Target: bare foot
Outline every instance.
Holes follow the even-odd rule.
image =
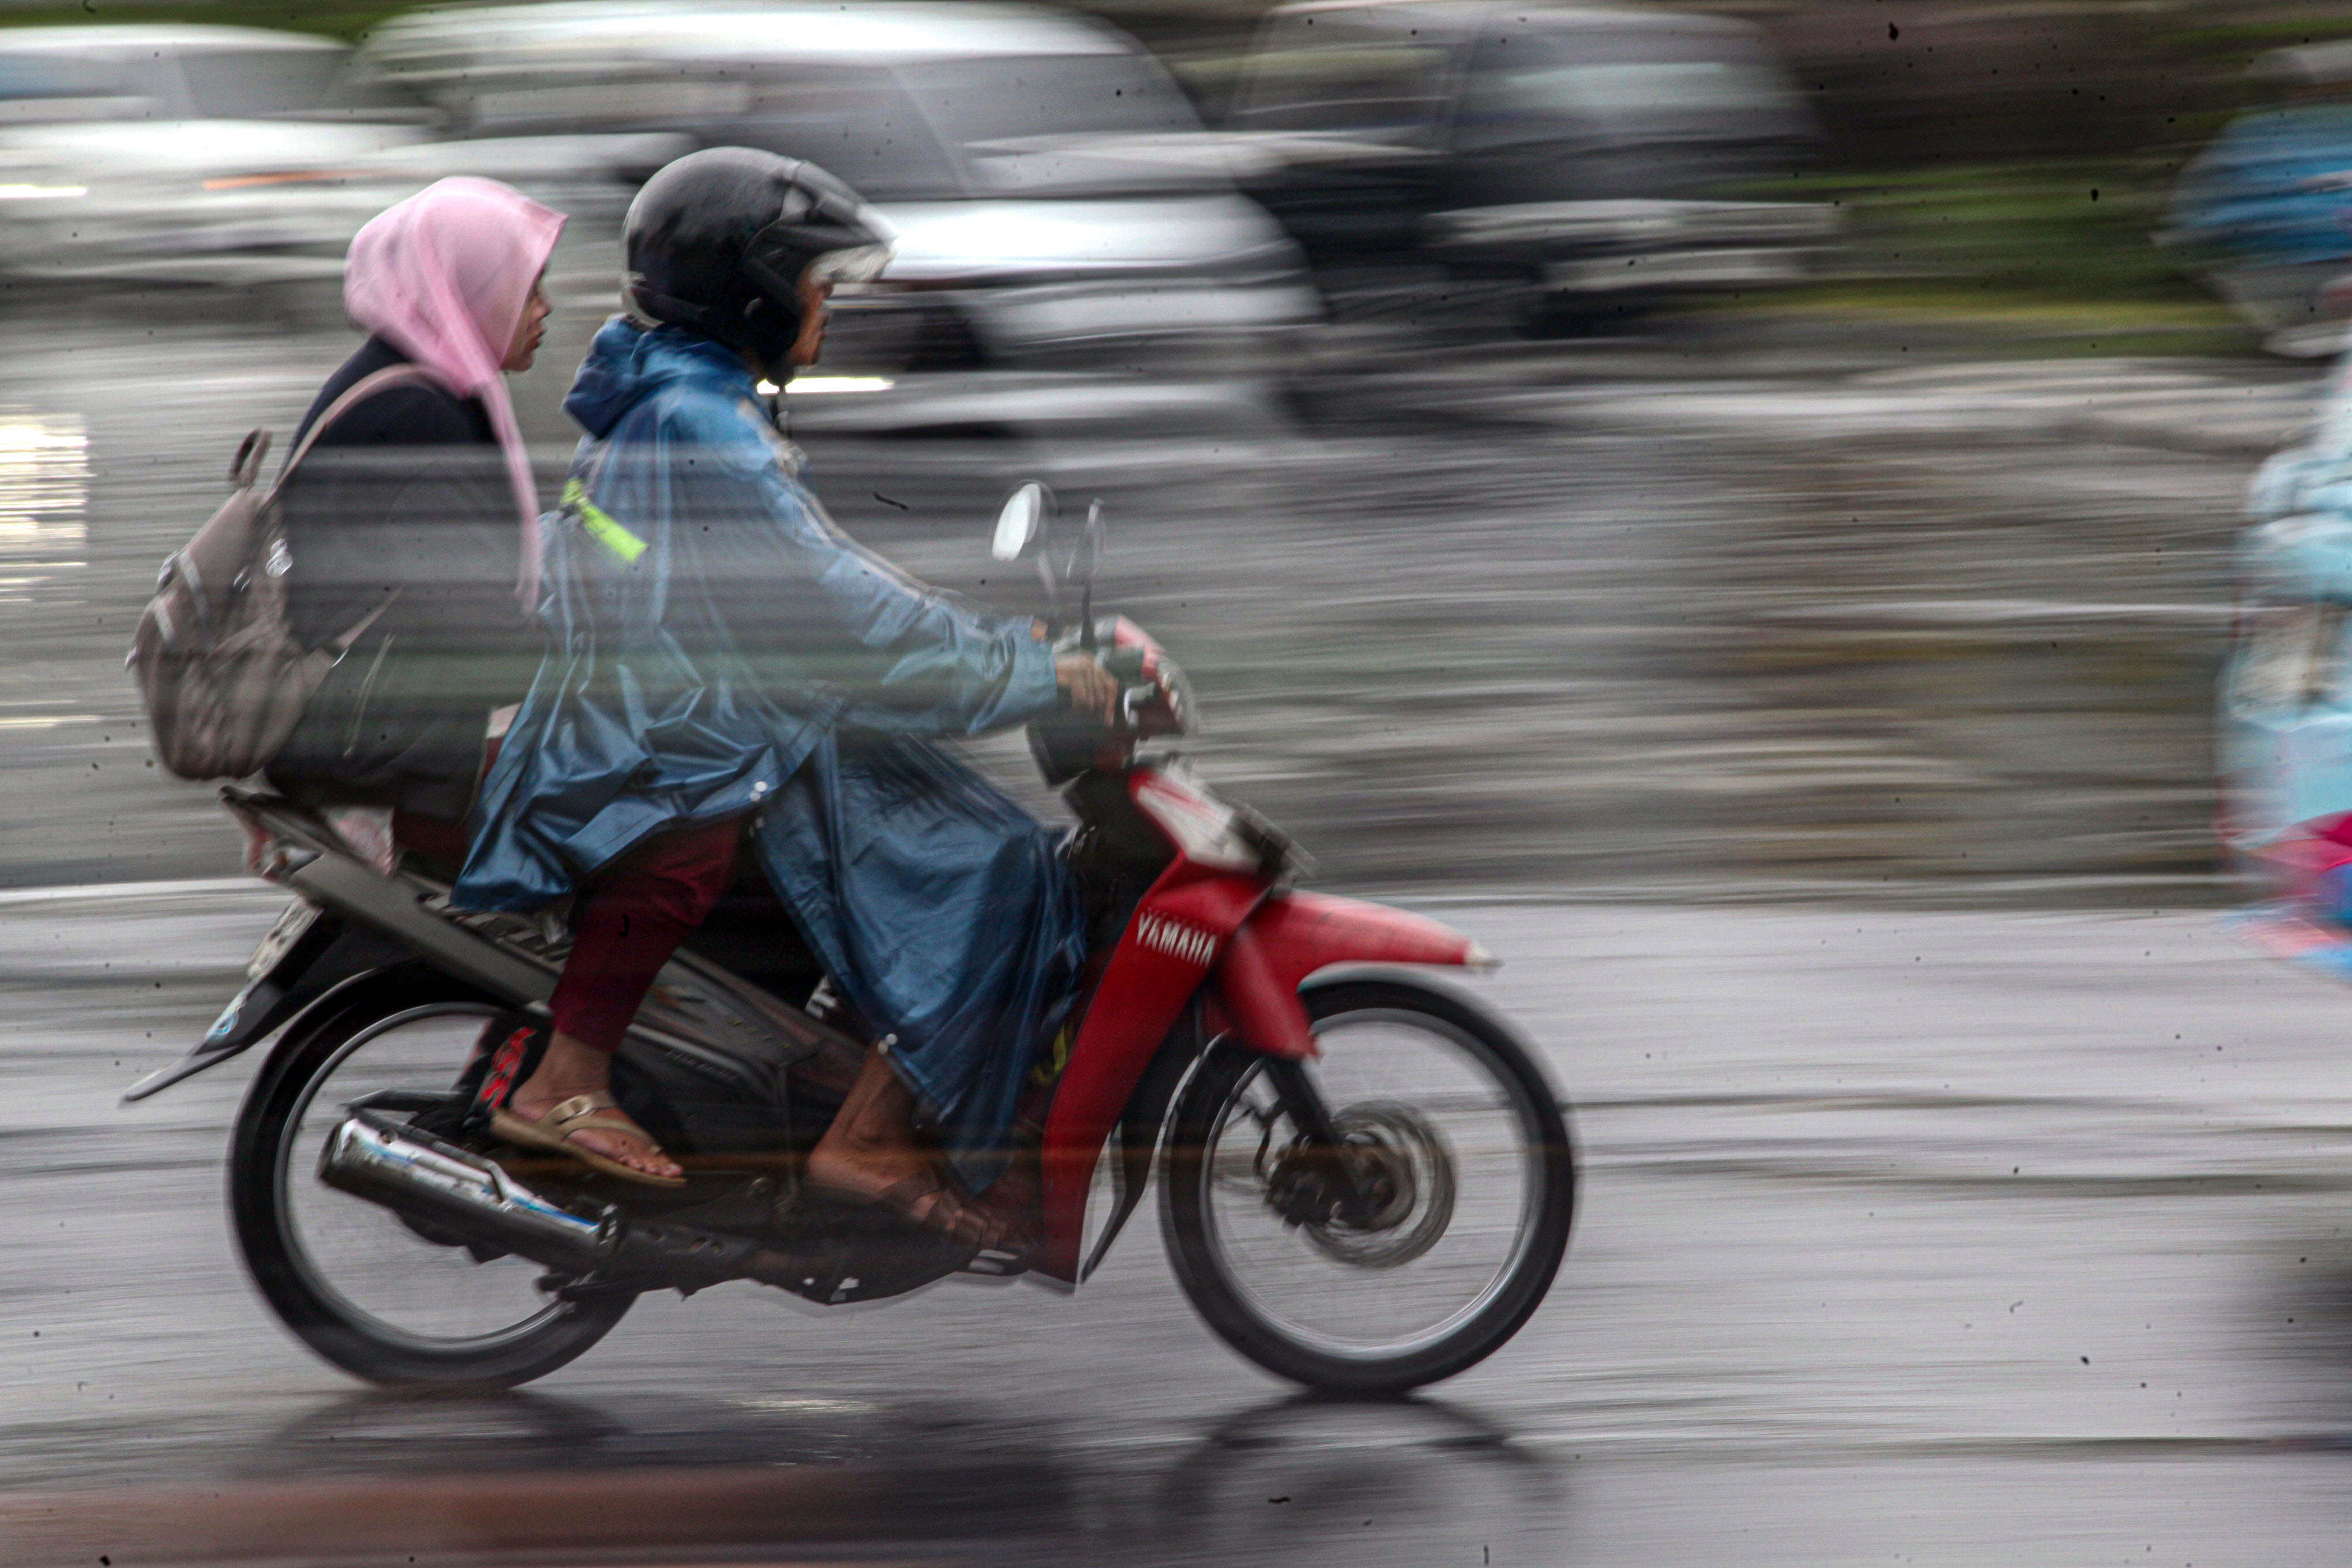
[[[926,1165],[894,1182],[881,1182],[872,1166],[812,1158],[808,1170],[810,1189],[850,1194],[880,1204],[913,1224],[982,1249],[1003,1248],[1006,1244],[1006,1227],[953,1185],[950,1178],[935,1165]]]
[[[829,1149],[822,1141],[810,1153],[806,1166],[807,1179],[814,1184],[845,1190],[866,1196],[876,1196],[912,1177],[937,1173],[937,1163],[925,1152],[910,1145],[901,1149],[861,1150],[853,1153]]]
[[[891,1204],[914,1223],[982,1247],[996,1246],[998,1226],[956,1190],[932,1153],[916,1142],[912,1127],[913,1097],[880,1054],[868,1056],[834,1121],[809,1155],[806,1170],[808,1183]]]
[[[535,1073],[509,1094],[505,1109],[525,1121],[540,1121],[559,1103],[580,1095],[610,1092],[610,1059],[608,1055],[560,1032],[553,1037]],[[680,1177],[682,1170],[650,1136],[610,1125],[578,1129],[568,1142],[635,1170],[662,1178]]]

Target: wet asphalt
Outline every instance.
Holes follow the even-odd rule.
[[[2345,997],[2245,955],[2200,912],[1864,912],[1821,908],[1425,903],[1496,949],[1506,967],[1477,987],[1530,1034],[1575,1110],[1586,1184],[1570,1260],[1544,1309],[1493,1361],[1412,1402],[1354,1406],[1302,1402],[1214,1342],[1176,1294],[1148,1215],[1077,1296],[967,1281],[873,1310],[824,1314],[750,1284],[649,1300],[583,1360],[517,1395],[418,1400],[360,1391],[273,1324],[235,1264],[220,1201],[221,1151],[248,1066],[239,1062],[127,1111],[113,1093],[194,1035],[273,910],[267,896],[162,894],[29,900],[0,907],[13,1123],[0,1142],[11,1271],[0,1320],[0,1563],[267,1560],[573,1561],[590,1546],[636,1560],[1483,1563],[2274,1563],[2331,1562],[2352,1474],[2352,1115],[2341,1067]]]
[[[200,1034],[277,902],[233,881],[236,844],[203,792],[155,775],[118,661],[154,564],[220,493],[208,477],[251,424],[288,425],[350,340],[330,326],[142,301],[0,320],[0,1048],[16,1089],[0,1141],[0,1563],[261,1560],[1567,1563],[2332,1563],[2352,1476],[2352,1140],[2338,1045],[2347,998],[2247,956],[2215,927],[2205,705],[2227,613],[2226,547],[2251,462],[2300,409],[2298,379],[2266,366],[1969,361],[1925,382],[1878,342],[1691,328],[1645,342],[1487,350],[1364,336],[1320,348],[1313,374],[1168,426],[1030,427],[884,439],[803,416],[817,480],[847,525],[938,581],[1021,605],[980,551],[985,510],[1013,476],[1106,497],[1115,531],[1102,596],[1158,631],[1193,672],[1207,716],[1201,767],[1300,835],[1334,888],[1382,892],[1461,925],[1507,961],[1482,990],[1536,1041],[1575,1112],[1587,1177],[1570,1260],[1543,1311],[1490,1363],[1402,1405],[1306,1404],[1223,1351],[1176,1295],[1147,1218],[1077,1297],[960,1283],[872,1311],[807,1313],[749,1284],[644,1304],[604,1346],[524,1394],[426,1402],[362,1393],[278,1331],[236,1269],[221,1208],[220,1161],[247,1062],[128,1111],[114,1094]],[[551,367],[522,395],[551,474],[563,453]],[[982,754],[1017,784],[1016,744]]]

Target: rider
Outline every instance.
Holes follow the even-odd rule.
[[[965,1191],[982,1190],[1003,1166],[1005,1131],[1034,1048],[1066,1008],[1084,957],[1079,903],[1048,831],[931,742],[1021,723],[1064,700],[1110,716],[1118,687],[1091,656],[1054,652],[1041,624],[991,616],[916,581],[843,535],[798,478],[799,458],[756,392],[818,359],[833,284],[872,278],[888,258],[888,227],[846,185],[815,166],[747,149],[719,147],[675,161],[644,186],[625,221],[628,312],[604,326],[565,405],[587,433],[544,545],[550,653],[484,786],[456,900],[462,908],[527,910],[584,890],[542,1060],[497,1118],[500,1135],[644,1182],[675,1184],[679,1167],[611,1100],[608,1063],[657,971],[724,890],[744,841],[834,984],[879,1037],[841,1111],[809,1159],[809,1184],[976,1242],[994,1232],[914,1131],[927,1118]]]

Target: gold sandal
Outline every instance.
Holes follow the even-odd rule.
[[[606,1174],[644,1184],[675,1189],[686,1184],[683,1176],[663,1176],[644,1171],[570,1141],[583,1131],[603,1131],[632,1137],[656,1154],[664,1153],[657,1142],[619,1108],[612,1094],[601,1091],[575,1096],[555,1103],[539,1119],[528,1119],[503,1108],[492,1112],[492,1132],[509,1143],[526,1148],[564,1154]]]

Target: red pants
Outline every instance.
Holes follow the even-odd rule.
[[[556,1030],[607,1054],[616,1049],[659,971],[684,939],[710,913],[730,884],[740,833],[740,818],[667,831],[650,837],[606,868],[591,887],[578,917],[574,943],[550,1005]]]

